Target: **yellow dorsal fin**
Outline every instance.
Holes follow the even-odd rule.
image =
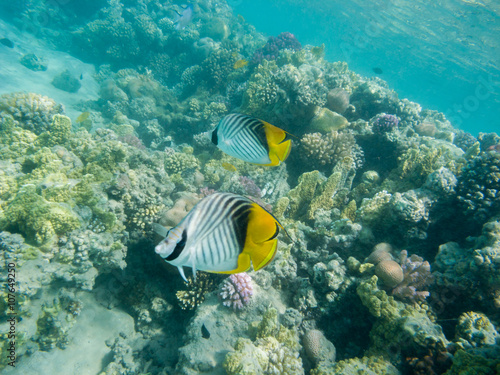
[[[266,165],[273,166],[277,166],[288,157],[291,147],[291,140],[286,139],[288,133],[285,131],[273,125],[261,120],[264,125],[265,132],[269,148],[269,155],[271,163]]]
[[[251,211],[248,219],[247,234],[243,251],[243,253],[248,254],[250,256],[254,270],[259,270],[268,264],[274,257],[276,253],[278,241],[276,237],[279,230],[278,224],[281,228],[281,226],[274,217],[256,203],[253,203]]]

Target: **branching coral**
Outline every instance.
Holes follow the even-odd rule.
[[[423,288],[427,287],[434,281],[430,269],[430,264],[421,257],[413,253],[409,258],[407,251],[403,250],[400,254],[400,259],[401,267],[403,270],[403,279],[392,291],[392,295],[393,295],[400,299],[415,302],[424,300],[431,294],[427,291],[423,290]]]
[[[206,273],[198,273],[195,281],[192,277],[188,277],[188,282],[185,283],[187,290],[176,291],[176,295],[181,309],[186,310],[192,310],[194,309],[205,300],[205,295],[210,292],[214,290],[214,282],[212,276]]]
[[[303,161],[313,165],[321,165],[327,167],[333,166],[347,157],[351,157],[355,162],[358,168],[363,165],[363,152],[360,147],[356,144],[353,134],[347,131],[342,132],[332,131],[325,135],[319,133],[305,134],[301,140],[301,148],[303,152],[301,154]]]

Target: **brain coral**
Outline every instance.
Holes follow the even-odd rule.
[[[31,131],[38,135],[49,129],[52,119],[54,115],[63,113],[63,106],[48,97],[33,93],[25,93],[20,92],[16,93],[6,94],[0,96],[0,113],[5,112],[13,116],[16,121],[19,121],[19,125],[26,129]]]
[[[383,281],[384,285],[391,288],[394,287],[403,281],[404,277],[402,268],[398,263],[392,260],[383,260],[376,265],[375,271],[376,275]]]

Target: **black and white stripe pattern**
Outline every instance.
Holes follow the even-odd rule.
[[[212,141],[224,152],[230,155],[245,161],[258,164],[265,164],[270,163],[269,153],[269,149],[264,128],[264,124],[261,120],[242,114],[231,114],[224,117],[219,123],[212,135]]]
[[[179,225],[183,227],[186,234],[186,242],[184,248],[175,259],[167,259],[171,264],[179,266],[191,266],[196,269],[206,271],[226,271],[236,269],[239,256],[243,249],[245,243],[248,221],[248,216],[252,207],[252,202],[246,198],[228,193],[215,193],[203,199],[185,218]]]

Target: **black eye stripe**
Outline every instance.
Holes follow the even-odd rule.
[[[184,248],[186,243],[187,237],[187,236],[185,229],[182,233],[182,237],[180,241],[179,241],[174,249],[174,251],[164,260],[170,261],[175,260],[181,253]]]

